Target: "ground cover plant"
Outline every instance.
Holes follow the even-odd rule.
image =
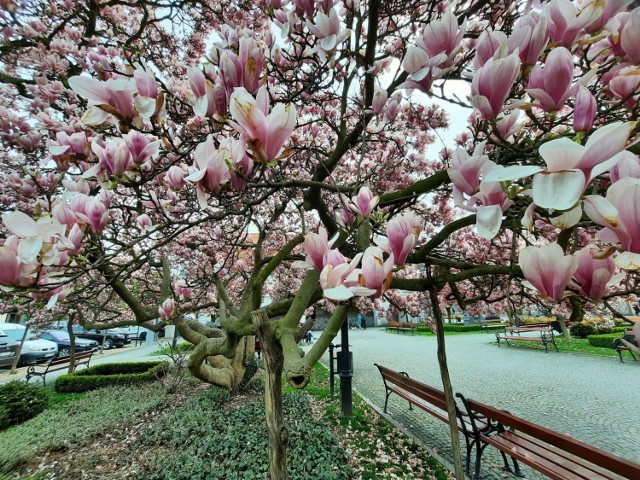
[[[46,409],[49,403],[49,391],[39,386],[26,383],[22,381],[11,381],[0,386],[0,430],[22,423],[36,416]]]
[[[8,475],[31,460],[39,463],[40,457],[49,451],[65,451],[91,441],[95,436],[110,432],[116,432],[129,422],[138,419],[160,407],[166,402],[166,392],[154,385],[139,385],[134,388],[124,387],[110,387],[87,393],[77,398],[61,402],[46,410],[38,416],[22,424],[0,432],[0,444],[4,445],[0,450],[0,474]]]
[[[334,396],[330,396],[329,383],[329,373],[326,367],[318,363],[313,368],[310,384],[304,391],[313,397],[316,415],[332,426],[347,450],[354,473],[354,478],[363,480],[408,479],[434,478],[440,480],[450,478],[451,474],[422,448],[406,436],[389,422],[378,414],[354,391],[353,396],[353,416],[348,418],[341,417],[340,406],[340,392],[339,381],[336,387]],[[294,394],[298,391],[285,386],[286,391]]]

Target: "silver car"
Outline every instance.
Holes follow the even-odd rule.
[[[58,345],[52,341],[38,339],[33,335],[28,334],[22,348],[18,365],[20,366],[29,364],[33,364],[46,361],[58,355]],[[1,323],[0,327],[9,337],[16,341],[19,345],[25,333],[26,328],[24,325],[9,323]]]

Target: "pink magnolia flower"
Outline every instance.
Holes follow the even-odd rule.
[[[321,12],[317,13],[313,24],[310,20],[306,20],[306,24],[311,33],[316,36],[319,41],[319,49],[328,53],[332,51],[349,37],[352,32],[348,29],[343,29],[340,22],[336,9],[332,8],[327,15]]]
[[[376,87],[372,101],[372,111],[379,115],[383,113],[388,99],[388,95],[386,90]]]
[[[575,132],[587,132],[591,130],[597,109],[597,105],[596,100],[592,93],[584,86],[580,85],[576,94],[575,100],[573,126]]]
[[[165,321],[171,318],[175,312],[175,301],[171,298],[167,298],[158,309],[159,316],[161,320]]]
[[[90,226],[93,231],[98,234],[102,232],[106,226],[110,218],[108,209],[103,202],[96,198],[89,198],[87,202],[85,203],[83,212],[75,211],[79,218],[83,220],[86,224]]]
[[[54,206],[52,210],[52,215],[60,224],[65,225],[69,230],[76,224],[77,218],[76,214],[73,211],[66,203],[62,202],[57,202]]]
[[[316,10],[316,0],[292,0],[293,6],[294,4],[296,14],[301,17],[305,15],[310,18],[313,17]]]
[[[573,89],[570,88],[573,77],[573,71],[574,67],[572,54],[565,47],[560,47],[554,49],[548,54],[544,69],[540,66],[536,65],[531,72],[529,78],[527,93],[536,100],[535,105],[547,112],[554,112],[563,107],[567,99],[573,94]]]
[[[165,179],[170,187],[175,190],[180,190],[184,187],[185,183],[185,179],[183,170],[178,166],[174,165],[170,167],[165,176]]]
[[[536,173],[533,179],[533,195],[534,203],[540,207],[561,210],[567,210],[575,205],[591,180],[612,168],[620,158],[616,156],[627,148],[627,140],[635,124],[634,122],[625,123],[615,122],[600,128],[593,132],[584,146],[574,142],[566,137],[550,141],[542,145],[539,149],[540,154],[547,164],[547,171]]]
[[[473,61],[474,68],[477,70],[484,66],[487,61],[492,58],[498,49],[503,45],[507,45],[507,37],[505,33],[500,31],[483,30],[475,45],[476,54]]]
[[[640,75],[637,68],[633,67],[626,67],[617,71],[614,77],[609,80],[608,87],[611,93],[617,98],[625,100],[625,105],[627,108],[631,108],[635,107],[640,97],[638,93],[638,89],[640,86]]]
[[[149,231],[153,229],[153,225],[150,217],[146,214],[142,214],[137,217],[136,222],[137,224],[143,232],[145,231]]]
[[[626,54],[628,60],[636,65],[640,63],[640,54],[638,46],[640,42],[640,8],[635,8],[630,14],[629,18],[628,18],[620,35],[620,45],[622,49]]]
[[[34,262],[42,254],[41,260],[42,264],[51,265],[55,263],[57,254],[57,249],[54,244],[63,239],[65,233],[66,227],[58,222],[55,218],[43,217],[36,221],[32,218],[24,213],[19,211],[13,211],[2,215],[3,222],[8,231],[17,237],[10,242],[5,242],[5,246],[14,246],[18,259],[21,263],[27,263]]]
[[[254,160],[265,163],[277,159],[281,152],[284,144],[296,125],[296,112],[293,104],[278,104],[269,112],[269,102],[268,93],[265,88],[261,87],[255,100],[244,88],[237,88],[231,96],[229,110],[235,122],[231,122],[233,127],[241,133],[254,154]]]
[[[626,177],[635,178],[640,178],[640,158],[636,155],[626,150],[618,155],[619,159],[615,166],[611,168],[610,175],[611,182],[614,183]]]
[[[322,227],[320,227],[318,233],[311,232],[305,235],[303,248],[306,255],[305,261],[301,262],[294,262],[294,266],[298,268],[315,269],[322,271],[325,265],[325,255],[329,252],[331,247],[337,238],[337,235],[329,241],[327,231]]]
[[[431,57],[435,57],[440,54],[444,54],[447,57],[446,64],[451,63],[453,55],[461,48],[461,44],[466,30],[466,17],[461,26],[458,24],[458,20],[451,10],[447,10],[442,16],[440,20],[435,20],[429,23],[425,28],[422,36],[416,41],[416,45],[427,53]]]
[[[159,151],[160,141],[153,137],[149,137],[135,130],[131,130],[129,133],[123,136],[126,146],[130,153],[133,162],[140,164],[144,163],[146,161],[155,157]]]
[[[343,258],[341,263],[327,263],[321,272],[320,277],[320,284],[323,291],[323,296],[335,302],[343,301],[356,296],[369,296],[374,294],[375,290],[364,287],[359,284],[360,270],[356,268],[363,255],[361,252],[350,262]],[[334,260],[339,259],[335,256]]]
[[[393,275],[394,257],[393,253],[390,254],[388,259],[384,261],[382,248],[371,246],[366,249],[363,255],[361,271],[359,274],[359,285],[375,291],[371,296],[378,297],[388,289],[391,283]]]
[[[443,53],[437,55],[432,57],[424,50],[418,47],[410,46],[407,51],[402,63],[402,67],[409,75],[408,79],[397,88],[416,89],[423,92],[429,92],[434,81],[441,77],[445,73],[442,68],[448,57]]]
[[[484,66],[477,70],[473,78],[471,87],[472,103],[484,119],[488,120],[496,118],[502,110],[514,83],[520,72],[520,59],[515,52],[503,58],[492,58],[487,61]]]
[[[599,16],[595,16],[594,20],[589,23],[586,27],[586,31],[590,33],[595,32],[603,28],[612,17],[625,9],[628,5],[632,3],[632,0],[608,0],[604,2],[600,0],[588,0],[585,5],[585,6],[593,4],[597,8],[599,3],[604,3],[604,8]]]
[[[540,247],[529,246],[521,250],[519,258],[519,264],[526,279],[534,287],[543,295],[558,302],[564,297],[566,287],[578,266],[577,259],[571,255],[565,255],[561,247],[556,243],[551,243]]]
[[[265,60],[264,52],[256,40],[251,37],[243,36],[239,38],[239,62],[242,69],[242,84],[249,93],[254,94],[258,89],[261,83],[263,83]]]
[[[196,98],[195,103],[193,107],[195,115],[202,117],[208,117],[218,113],[222,114],[226,113],[227,107],[227,95],[220,76],[215,78],[215,83],[208,79],[200,68],[190,67],[187,70],[188,83]]]
[[[247,179],[253,170],[254,164],[253,160],[247,155],[246,148],[246,144],[243,139],[238,139],[227,137],[220,142],[220,149],[227,149],[230,153],[230,161],[232,168],[230,172],[232,185],[236,190],[241,191],[245,189],[247,184]]]
[[[9,286],[17,284],[20,276],[20,264],[18,260],[17,252],[16,252],[4,245],[0,245],[0,285]]]
[[[578,283],[581,293],[592,300],[598,300],[605,294],[608,284],[612,279],[615,273],[616,268],[611,256],[601,260],[594,257],[598,252],[598,248],[594,245],[589,245],[575,253],[579,265],[573,275],[573,279]]]
[[[230,178],[229,168],[226,161],[230,156],[230,152],[225,149],[216,149],[214,144],[212,135],[210,134],[205,142],[200,143],[196,148],[194,155],[194,164],[199,169],[185,179],[196,183],[196,192],[200,206],[204,209],[207,204],[205,191],[214,192],[219,186],[227,182]]]
[[[85,76],[75,76],[69,78],[68,82],[70,87],[77,93],[83,97],[93,102],[108,114],[113,114],[122,119],[132,119],[134,115],[133,89],[130,80],[122,78],[109,80],[104,82]],[[105,109],[104,105],[111,107],[110,109]]]
[[[508,38],[507,43],[510,53],[517,49],[523,65],[535,65],[548,42],[547,27],[547,22],[546,17],[535,17],[529,14],[518,21],[512,33]]]
[[[411,212],[398,215],[394,217],[388,222],[386,239],[378,238],[375,242],[384,250],[391,253],[395,261],[395,264],[399,266],[404,264],[408,255],[414,247],[418,236],[420,232],[422,223],[420,219]]]
[[[177,294],[178,294],[181,299],[190,299],[193,293],[193,288],[188,287],[185,281],[181,279],[177,282],[176,283],[175,289]]]
[[[352,197],[352,203],[348,204],[349,208],[355,213],[360,215],[365,218],[368,218],[371,214],[373,210],[377,205],[379,201],[379,196],[374,196],[368,186],[364,186],[360,188],[357,196]]]
[[[103,147],[98,140],[92,143],[92,150],[98,158],[99,162],[82,175],[86,178],[103,175],[121,177],[134,166],[130,150],[128,149],[125,141],[120,138],[112,138]]]
[[[640,179],[627,177],[616,182],[609,187],[605,198],[598,196],[586,196],[584,204],[585,212],[591,220],[606,228],[598,234],[602,240],[612,243],[619,243],[624,253],[618,255],[614,260],[619,267],[630,270],[640,270],[640,212],[637,207],[640,203]]]
[[[548,17],[548,32],[553,42],[563,46],[569,48],[576,42],[576,39],[584,33],[586,27],[602,16],[604,2],[594,2],[584,7],[579,13],[576,6],[569,0],[554,0],[548,4],[544,11],[544,15]]]
[[[480,182],[480,176],[483,169],[488,161],[488,156],[483,154],[485,142],[481,142],[475,149],[473,156],[469,156],[466,150],[458,148],[454,151],[451,163],[451,168],[447,170],[449,176],[454,186],[454,198],[462,199],[463,194],[472,195],[478,190]]]

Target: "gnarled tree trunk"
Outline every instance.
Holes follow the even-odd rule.
[[[284,356],[280,345],[270,327],[267,315],[264,311],[259,310],[250,314],[261,344],[265,367],[265,414],[268,432],[269,444],[269,470],[270,480],[287,480],[289,477],[286,462],[286,452],[288,444],[288,431],[283,422],[282,379]]]

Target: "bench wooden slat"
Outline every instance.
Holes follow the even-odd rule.
[[[524,435],[519,432],[512,432],[509,431],[493,436],[482,435],[482,441],[493,446],[528,465],[536,470],[553,479],[564,480],[625,480],[621,476],[602,469],[581,459],[551,448],[543,443],[538,444],[535,438]]]
[[[534,446],[539,447],[544,443],[557,448],[561,451],[574,455],[577,459],[563,454],[564,460],[575,467],[579,466],[584,467],[589,463],[602,467],[602,470],[595,468],[594,472],[598,472],[604,478],[619,478],[606,472],[612,472],[628,479],[640,478],[640,465],[604,451],[573,438],[556,432],[492,407],[470,399],[465,399],[467,407],[473,411],[486,416],[504,425],[536,439],[524,439],[520,437],[520,446],[527,449],[532,453]],[[483,435],[483,439],[490,443],[509,455],[516,454],[512,448],[514,442],[517,437],[509,432],[504,432],[490,438]],[[543,468],[545,459],[537,457],[523,458],[517,457],[534,468]],[[563,479],[572,477],[561,476],[559,472],[544,473],[552,478]],[[510,443],[502,444],[498,437],[503,437]],[[536,461],[542,462],[537,465]]]

